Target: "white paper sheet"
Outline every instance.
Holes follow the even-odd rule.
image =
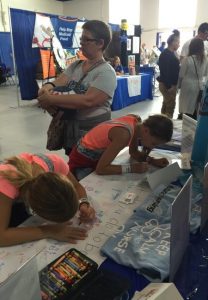
[[[129,76],[127,79],[128,91],[129,97],[133,97],[136,96],[141,95],[141,75],[136,75],[134,76]]]
[[[147,174],[147,179],[150,186],[153,191],[157,186],[158,186],[161,184],[168,185],[179,177],[182,173],[180,168],[177,162],[176,162],[172,164],[167,166],[167,167],[160,169],[150,174]]]
[[[0,299],[9,300],[39,300],[43,299],[41,297],[39,279],[37,265],[36,261],[36,257],[33,257],[14,274],[7,280],[2,284],[0,284]]]

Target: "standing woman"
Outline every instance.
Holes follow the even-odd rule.
[[[82,34],[80,40],[81,50],[86,59],[86,60],[74,62],[56,79],[52,82],[47,82],[39,91],[38,100],[42,108],[52,112],[54,106],[63,109],[71,109],[76,110],[75,120],[78,125],[74,131],[69,134],[70,137],[75,136],[71,142],[69,137],[68,140],[68,145],[65,145],[66,152],[69,152],[72,145],[85,133],[90,129],[102,122],[111,119],[111,103],[116,86],[116,75],[112,66],[104,60],[103,54],[111,40],[111,33],[107,24],[98,20],[91,20],[84,23]],[[71,90],[71,94],[60,94],[62,95],[53,94],[53,87],[68,86]]]
[[[199,90],[203,90],[203,86],[206,81],[206,77],[208,76],[208,61],[204,53],[204,44],[203,40],[198,38],[193,38],[189,46],[189,55],[183,59],[179,75],[178,86],[180,90],[179,103],[179,113],[185,113],[192,117],[192,118],[197,119],[197,112],[199,103],[201,99],[197,99],[199,94]]]
[[[179,72],[179,60],[176,55],[176,52],[180,44],[180,40],[179,31],[174,30],[172,35],[170,35],[167,41],[168,47],[161,54],[159,58],[160,75],[158,79],[159,83],[159,89],[162,94],[163,98],[162,108],[161,109],[161,113],[166,115],[171,118],[173,118],[174,111],[176,102],[176,98],[177,84]]]

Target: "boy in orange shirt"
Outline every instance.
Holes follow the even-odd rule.
[[[168,160],[164,158],[156,159],[149,156],[150,151],[156,146],[167,142],[171,139],[173,130],[173,123],[169,118],[163,115],[154,115],[142,122],[140,117],[131,114],[126,116],[102,123],[92,129],[84,136],[80,140],[77,145],[73,147],[72,151],[69,156],[69,163],[70,169],[75,175],[78,168],[91,168],[91,171],[96,170],[96,173],[100,175],[131,173],[142,173],[148,171],[148,163],[162,168],[168,164]],[[125,165],[113,165],[112,162],[120,151],[128,145],[130,156],[138,162]],[[142,151],[137,150],[139,145],[143,147]]]

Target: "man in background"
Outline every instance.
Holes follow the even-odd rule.
[[[163,41],[161,44],[162,45],[158,48],[162,53],[164,51],[166,44],[167,43]]]
[[[198,34],[193,38],[198,38],[204,40],[202,41],[207,41],[208,37],[208,23],[205,22],[205,23],[200,24],[199,28],[198,26]],[[184,57],[188,56],[189,50],[189,46],[192,39],[188,39],[190,40],[186,41],[182,48],[180,58],[180,60],[181,62]],[[205,43],[205,55],[207,55],[208,54],[208,50]]]

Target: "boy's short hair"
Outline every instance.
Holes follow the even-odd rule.
[[[148,119],[144,120],[143,122],[144,126],[148,127],[151,135],[162,140],[162,141],[166,142],[170,141],[173,133],[173,123],[171,119],[164,115],[160,114],[154,114],[156,115],[149,116]]]

